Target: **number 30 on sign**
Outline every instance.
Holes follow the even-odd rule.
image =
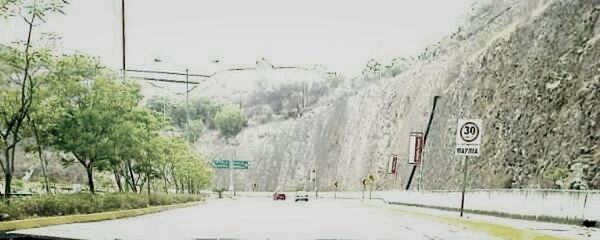
[[[459,119],[457,126],[456,143],[456,155],[469,156],[480,156],[480,149],[481,141],[483,133],[483,127],[481,119]]]

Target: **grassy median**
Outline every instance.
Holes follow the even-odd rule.
[[[0,222],[0,231],[12,231],[16,230],[34,228],[55,225],[99,221],[116,219],[136,216],[158,212],[171,209],[191,206],[199,204],[201,202],[190,202],[188,203],[150,207],[140,209],[122,210],[88,214],[81,214],[64,216],[46,217]]]
[[[83,193],[73,194],[45,195],[11,199],[9,205],[5,202],[0,202],[0,213],[6,218],[4,222],[0,222],[0,231],[4,231],[70,223],[95,221],[122,218],[157,212],[177,207],[183,207],[197,204],[204,199],[198,195],[176,194],[166,194],[156,193],[149,196],[145,194],[127,193],[112,193],[95,195]]]

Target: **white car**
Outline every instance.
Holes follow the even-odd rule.
[[[295,197],[295,202],[302,201],[308,202],[309,198],[308,194],[306,192],[300,191],[301,192],[296,192]]]

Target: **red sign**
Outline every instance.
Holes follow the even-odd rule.
[[[422,160],[422,156],[423,140],[423,136],[421,135],[416,137],[415,152],[416,152],[415,156],[415,160],[416,164],[420,164]]]
[[[423,133],[421,132],[413,132],[410,134],[409,143],[409,152],[408,163],[411,164],[420,164],[420,163],[422,159],[422,153],[424,140]]]

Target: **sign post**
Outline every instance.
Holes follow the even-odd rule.
[[[460,119],[457,124],[456,145],[456,149],[455,154],[458,156],[465,156],[464,160],[463,177],[463,184],[462,188],[461,197],[460,216],[462,217],[464,213],[464,206],[466,187],[468,180],[468,156],[479,156],[481,147],[481,141],[483,133],[482,128],[483,127],[481,119]]]
[[[461,197],[460,216],[463,217],[464,205],[464,200],[466,189],[467,181],[468,173],[467,175],[468,163],[468,156],[465,156],[464,163],[464,168],[463,170],[464,174],[462,190]]]
[[[245,160],[223,160],[217,159],[212,161],[213,168],[218,169],[229,169],[229,190],[232,191],[234,196],[237,194],[234,190],[234,185],[233,170],[236,169],[245,170],[249,169],[249,162]],[[235,159],[235,154],[234,157]]]

